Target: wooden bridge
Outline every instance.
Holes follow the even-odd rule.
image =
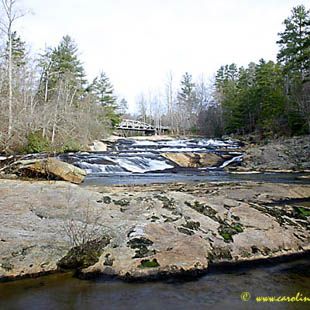
[[[135,120],[125,119],[121,120],[123,121],[115,128],[119,131],[121,131],[125,134],[123,135],[128,136],[124,133],[128,131],[135,132],[133,133],[138,132],[143,133],[147,135],[153,135],[167,132],[171,129],[170,128],[166,126],[156,126],[143,122]]]

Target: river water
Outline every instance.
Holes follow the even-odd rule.
[[[61,155],[59,158],[86,170],[88,174],[83,185],[96,185],[100,184],[113,185],[145,184],[158,183],[183,182],[206,182],[227,181],[232,182],[253,181],[286,183],[310,183],[309,179],[300,179],[301,174],[295,173],[270,173],[236,174],[226,172],[223,168],[229,165],[237,165],[241,163],[243,159],[243,155],[240,143],[232,140],[198,139],[162,140],[155,141],[128,139],[121,139],[109,146],[109,151],[105,152],[92,152],[72,153]],[[216,165],[197,168],[184,168],[180,167],[163,156],[167,153],[186,153],[213,154],[218,155],[220,159]]]
[[[116,280],[98,279],[92,280],[80,280],[73,277],[69,274],[47,276],[35,279],[22,280],[9,283],[0,283],[0,309],[12,310],[27,309],[42,309],[46,310],[67,309],[153,309],[274,309],[307,309],[306,304],[302,303],[291,304],[287,303],[257,303],[254,297],[263,296],[295,296],[298,292],[304,296],[310,297],[310,261],[306,258],[274,264],[265,263],[255,266],[242,266],[226,269],[212,267],[206,275],[198,279],[190,281],[174,281],[142,283],[127,283]],[[252,296],[249,301],[242,301],[240,297],[242,292],[249,292]]]

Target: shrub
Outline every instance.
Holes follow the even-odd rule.
[[[37,153],[41,152],[46,151],[49,149],[50,144],[47,138],[43,137],[41,133],[42,132],[30,132],[27,137],[27,145],[25,148],[25,152],[28,153]]]

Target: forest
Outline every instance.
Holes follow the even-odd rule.
[[[234,63],[221,66],[216,73],[212,82],[206,83],[203,76],[196,82],[189,72],[184,73],[178,87],[174,86],[173,75],[170,73],[161,93],[148,96],[141,94],[137,99],[137,114],[128,116],[126,99],[115,96],[114,88],[107,74],[103,71],[91,81],[87,81],[84,67],[78,56],[78,46],[70,35],[65,35],[57,46],[46,48],[44,52],[38,55],[28,52],[27,44],[15,30],[16,21],[24,16],[18,8],[15,0],[0,0],[2,13],[0,23],[1,36],[0,81],[0,153],[29,152],[61,152],[79,150],[92,141],[110,134],[123,117],[138,119],[152,124],[169,126],[173,135],[192,135],[219,136],[230,134],[244,135],[254,133],[262,137],[306,134],[310,132],[310,11],[302,5],[293,8],[290,16],[283,21],[284,31],[279,33],[277,42],[279,49],[276,62],[262,59],[257,63],[252,62],[246,67],[239,67]]]

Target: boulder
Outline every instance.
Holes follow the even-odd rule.
[[[212,153],[163,153],[160,155],[177,164],[178,166],[187,168],[208,167],[214,166],[218,166],[223,160],[219,155]]]
[[[107,144],[101,141],[95,140],[91,146],[89,147],[90,149],[90,151],[97,152],[103,152],[107,151]]]
[[[79,184],[82,183],[86,174],[85,170],[79,168],[67,163],[61,161],[55,158],[49,158],[45,159],[40,159],[20,160],[15,162],[10,166],[6,168],[10,173],[14,173],[18,175],[30,177],[36,176],[43,177],[47,179],[59,179],[73,183]]]

